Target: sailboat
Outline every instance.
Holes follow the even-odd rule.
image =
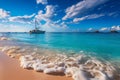
[[[37,28],[37,22],[35,18],[35,29],[29,31],[30,34],[44,34],[46,32],[42,30],[39,30],[38,26]]]

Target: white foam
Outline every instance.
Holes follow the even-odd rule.
[[[55,67],[51,68],[46,68],[44,71],[44,73],[49,74],[64,74],[65,68],[63,67]]]
[[[32,63],[33,65],[34,61],[21,61],[20,66],[23,68],[27,69],[32,68]]]
[[[110,64],[106,63],[102,63],[101,61],[91,58],[89,58],[84,55],[75,55],[71,57],[65,55],[59,54],[58,54],[54,56],[53,55],[45,56],[37,54],[37,55],[36,57],[36,53],[32,53],[31,51],[30,55],[24,55],[20,57],[20,66],[24,68],[28,69],[30,68],[36,70],[34,71],[39,71],[43,72],[47,74],[65,74],[67,76],[73,77],[74,80],[113,80],[114,75],[114,71],[117,70]],[[25,51],[25,49],[15,46],[11,46],[13,47],[6,47],[0,48],[3,52],[9,52],[13,53],[15,49],[16,54],[18,50],[21,51]],[[86,75],[90,75],[93,77],[88,76]]]
[[[79,70],[79,68],[73,67],[69,67],[71,68],[66,68],[65,73],[66,76],[68,77],[72,77],[75,73],[75,72]]]
[[[63,62],[59,62],[55,64],[60,67],[64,67],[65,65],[65,63]]]
[[[49,74],[56,73],[58,71],[54,68],[46,68],[44,71],[44,73]]]
[[[44,71],[46,67],[40,63],[34,63],[33,66],[33,68],[35,71],[42,72]]]
[[[95,78],[99,80],[110,80],[108,76],[107,77],[106,73],[103,72],[98,70],[93,70],[93,71],[95,74]]]
[[[1,51],[4,52],[10,49],[8,48],[10,47],[3,47]]]
[[[63,67],[57,67],[57,72],[60,73],[64,73],[65,72],[65,68]]]
[[[72,78],[75,80],[90,80],[90,78],[88,78],[88,77],[84,71],[80,70],[78,71],[77,71],[73,74]],[[101,78],[101,80],[102,80],[102,79]]]
[[[31,68],[32,68],[32,65],[36,62],[32,56],[30,55],[24,55],[26,56],[21,56],[19,60],[20,60],[20,66],[24,68],[28,68],[26,69]]]
[[[0,40],[10,40],[6,37],[0,37]]]

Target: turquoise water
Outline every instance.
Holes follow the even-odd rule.
[[[120,34],[116,33],[113,34],[109,33],[53,33],[37,34],[20,33],[8,33],[4,34],[1,35],[3,35],[11,38],[19,42],[31,44],[30,45],[38,46],[42,48],[56,50],[63,52],[70,53],[78,54],[81,50],[82,51],[86,54],[89,54],[94,55],[99,57],[103,57],[104,59],[108,59],[108,60],[113,58],[120,59]]]

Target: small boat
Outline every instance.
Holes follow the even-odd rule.
[[[94,33],[100,33],[99,30],[95,30],[97,31],[94,31]]]
[[[39,29],[37,26],[37,21],[35,19],[35,29],[34,30],[30,30],[29,33],[32,34],[44,34],[45,32],[46,31],[40,30]]]
[[[110,28],[110,33],[118,33],[118,31],[114,29]]]
[[[110,33],[117,33],[119,32],[115,30],[111,30]]]

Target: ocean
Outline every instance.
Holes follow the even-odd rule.
[[[5,36],[11,38],[14,42],[22,44],[26,44],[32,46],[36,46],[42,49],[47,49],[54,51],[56,51],[67,54],[80,54],[80,53],[97,57],[97,58],[101,58],[110,61],[115,61],[119,62],[120,58],[120,33],[72,33],[68,32],[70,33],[53,33],[37,34],[20,33],[1,33],[0,36]]]

